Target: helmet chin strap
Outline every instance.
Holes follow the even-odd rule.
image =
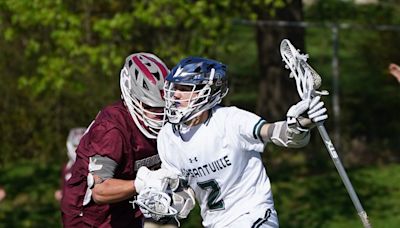
[[[205,122],[206,118],[202,122],[201,118],[203,114],[209,111],[209,108],[208,110],[204,110],[197,113],[184,123],[184,124],[190,126],[194,126],[202,123]],[[190,122],[191,123],[187,124],[186,123]],[[197,123],[195,122],[198,121]]]
[[[212,86],[211,85],[213,84],[213,80],[215,75],[215,70],[216,69],[212,68],[210,73],[210,77],[208,82],[208,85]]]
[[[146,127],[144,123],[145,122],[139,121],[138,117],[134,114],[132,116],[132,112],[131,115],[135,123],[141,132],[148,138],[152,139],[156,139],[157,137],[158,136],[148,133],[150,132],[146,130]]]
[[[156,134],[152,134],[147,130],[144,122],[139,120],[134,109],[127,104],[125,100],[123,99],[124,104],[126,108],[128,108],[130,115],[134,121],[136,125],[143,134],[148,138],[152,139],[156,139],[157,137],[157,135]]]
[[[196,116],[195,116],[189,120],[184,123],[174,124],[172,125],[175,133],[177,131],[179,135],[181,138],[182,139],[186,141],[185,137],[183,135],[190,131],[193,128],[191,127],[196,128],[200,125],[207,122],[211,114],[210,115],[211,110],[210,109],[199,112]]]

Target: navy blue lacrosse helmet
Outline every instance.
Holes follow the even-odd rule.
[[[186,122],[201,114],[204,111],[212,108],[216,105],[221,102],[222,98],[228,93],[228,81],[226,73],[226,65],[214,60],[200,57],[189,57],[180,61],[171,71],[167,76],[164,88],[165,92],[166,110],[168,121],[174,124],[178,124]],[[186,87],[185,91],[182,91],[182,86]],[[183,93],[187,93],[183,96],[179,96]]]

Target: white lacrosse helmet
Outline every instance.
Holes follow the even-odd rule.
[[[137,53],[128,56],[122,69],[120,75],[120,86],[123,99],[135,123],[144,135],[149,138],[155,139],[157,136],[159,131],[165,122],[165,111],[164,113],[165,102],[163,98],[163,87],[165,78],[169,72],[169,70],[163,62],[155,55],[148,53]]]
[[[67,153],[69,158],[69,162],[74,163],[76,159],[76,150],[82,137],[86,131],[86,128],[80,127],[76,127],[78,128],[72,128],[69,132],[66,143],[67,149]]]
[[[179,124],[184,123],[200,115],[202,112],[210,109],[221,102],[223,97],[228,93],[228,79],[226,73],[226,65],[214,60],[198,57],[189,57],[180,61],[180,63],[172,69],[169,75],[167,76],[165,86],[164,86],[166,106],[166,112],[169,122],[173,124]],[[175,94],[179,85],[187,86],[190,90],[186,91],[189,94],[187,99],[178,99]],[[184,108],[183,103],[189,104]]]

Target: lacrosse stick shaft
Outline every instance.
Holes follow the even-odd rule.
[[[339,174],[347,190],[361,220],[365,228],[370,228],[372,227],[368,220],[368,217],[360,202],[360,201],[354,189],[340,160],[333,144],[323,124],[321,123],[317,123],[317,127],[321,137],[330,155]]]

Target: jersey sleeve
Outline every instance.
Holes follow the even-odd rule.
[[[227,131],[237,135],[237,140],[239,140],[240,145],[244,150],[248,151],[252,151],[263,152],[264,148],[264,143],[260,135],[261,128],[266,122],[264,119],[253,113],[234,107],[232,107],[229,114],[227,119],[228,123],[226,126],[228,128]]]
[[[107,157],[111,159],[117,163],[122,159],[123,153],[123,138],[120,131],[116,128],[112,127],[111,123],[104,122],[97,125],[93,126],[89,133],[91,138],[90,141],[90,146],[91,154],[96,155]]]

